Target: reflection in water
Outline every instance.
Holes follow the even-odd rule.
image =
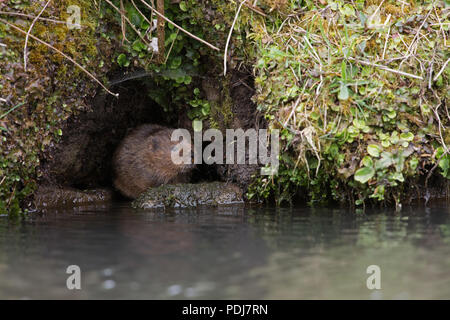
[[[169,210],[165,213],[131,210],[126,203],[111,206],[47,212],[44,216],[31,218],[19,224],[13,224],[6,219],[0,220],[0,298],[142,298],[165,299],[169,298],[296,299],[330,298],[341,299],[450,298],[450,232],[449,209],[445,207],[405,209],[401,214],[387,211],[377,211],[356,215],[348,213],[342,209],[321,209],[299,208],[288,209],[231,207]],[[82,290],[69,291],[66,287],[66,267],[74,264],[80,266],[82,273]],[[369,291],[366,286],[366,267],[374,264],[380,266],[382,290]]]

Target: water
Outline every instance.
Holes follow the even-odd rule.
[[[13,223],[4,218],[0,219],[0,299],[44,299],[125,298],[148,299],[348,299],[391,299],[450,299],[450,209],[444,205],[431,208],[405,208],[401,214],[384,210],[374,210],[365,214],[352,214],[343,209],[320,209],[298,208],[291,209],[228,207],[216,209],[175,210],[162,213],[132,210],[124,203],[103,207],[56,211],[18,223]],[[66,267],[77,264],[81,269],[81,290],[68,290],[66,286]],[[366,272],[368,265],[378,265],[381,269],[381,290],[369,290],[365,282],[369,276]]]

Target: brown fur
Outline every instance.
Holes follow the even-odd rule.
[[[171,142],[171,135],[174,130],[159,125],[151,124],[145,124],[133,130],[121,143],[114,154],[113,163],[115,174],[115,178],[114,183],[115,187],[128,197],[132,198],[136,198],[143,192],[149,188],[171,183],[189,182],[190,172],[194,165],[178,165],[174,164],[171,158],[172,149],[180,142]]]

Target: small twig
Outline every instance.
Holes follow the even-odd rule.
[[[407,51],[407,54],[409,54],[412,49],[412,48],[418,37],[422,28],[426,22],[432,11],[432,9],[430,9],[424,20],[418,29],[415,36],[412,41]]]
[[[444,64],[440,70],[433,79],[433,81],[436,81],[443,72],[445,69],[450,60],[450,57]]]
[[[179,32],[179,29],[177,29],[177,31],[176,36],[171,45],[168,52],[164,62],[165,65],[167,62],[169,57],[172,50],[177,37]]]
[[[131,1],[133,5],[137,11],[144,19],[149,25],[150,26],[149,29],[151,30],[153,26],[153,22],[148,19],[141,11],[137,6],[134,1],[135,0],[131,0]],[[147,31],[146,34],[148,33]]]
[[[383,70],[409,77],[421,80],[423,80],[423,77],[409,73],[393,69],[390,68],[383,65],[378,64],[367,61],[357,59],[350,57],[348,59],[362,64],[379,68]]]
[[[4,176],[0,182],[0,185],[3,183],[6,178],[6,176]]]
[[[0,15],[18,16],[33,19],[37,17],[35,16],[26,14],[15,12],[10,12],[0,11]],[[63,24],[67,24],[67,22],[65,21],[58,20],[42,17],[38,17],[38,20],[41,20],[54,23]]]
[[[112,92],[101,82],[94,76],[89,72],[82,66],[77,62],[67,55],[58,49],[46,42],[37,37],[30,34],[30,37],[35,40],[45,45],[60,54],[79,68],[91,78],[96,82],[107,92],[112,95],[116,97],[120,96],[119,95]],[[1,18],[0,17],[0,22],[1,22],[9,26],[19,32],[25,34],[27,34],[27,32],[16,26]]]
[[[243,5],[248,0],[243,0],[240,4],[234,18],[232,25],[230,29],[226,43],[224,55],[224,76],[226,75],[227,67],[227,53],[229,44],[232,34],[234,27],[240,12]]]
[[[115,6],[111,1],[107,0],[105,0],[108,4],[116,10],[121,16],[131,27],[141,39],[147,46],[149,45],[145,39],[141,34],[131,22],[126,15],[123,14],[120,9]]]
[[[390,31],[391,28],[389,26],[388,32],[386,36],[385,43],[382,56],[382,60],[384,60],[387,47],[388,39],[389,39]]]
[[[375,16],[378,12],[380,8],[384,2],[386,0],[382,0],[378,7],[377,8],[373,13],[367,20],[368,21],[372,21]]]
[[[34,25],[39,18],[45,10],[51,1],[52,0],[48,0],[42,9],[39,13],[34,19],[31,24],[26,35],[24,47],[24,70],[26,73],[27,69],[27,49],[28,41],[32,28],[33,30]]]
[[[216,47],[204,40],[196,36],[191,33],[167,18],[159,12],[146,2],[143,0],[140,1],[149,8],[153,12],[166,21],[170,23],[179,29],[193,38],[203,43],[209,47],[217,51],[220,51],[220,49]],[[107,1],[109,0],[105,0]]]
[[[432,85],[433,69],[435,57],[436,51],[436,46],[433,50],[433,54],[429,63],[428,74],[428,88],[431,89]]]
[[[290,119],[296,110],[297,107],[299,103],[300,102],[302,97],[300,96],[299,96],[294,104],[288,117],[284,123],[284,125],[285,127],[288,123]]]
[[[122,46],[126,40],[126,42],[129,42],[126,36],[126,32],[125,19],[125,12],[123,2],[123,0],[120,0],[121,19],[121,23],[122,37]]]
[[[435,6],[434,5],[434,9],[438,22],[440,23],[438,23],[440,27],[441,32],[442,30],[442,35],[444,39],[444,45],[446,48],[447,44],[447,41],[444,29],[443,30],[443,25],[440,18],[438,14]]]
[[[16,184],[14,184],[13,192],[12,192],[8,202],[8,207],[9,207],[14,196],[16,191]]]
[[[265,17],[267,17],[267,13],[266,15],[263,10],[256,6],[256,4],[253,5],[248,3],[245,3],[246,8],[247,7],[253,11]]]

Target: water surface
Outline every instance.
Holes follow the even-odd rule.
[[[364,214],[353,214],[344,209],[277,208],[246,208],[239,206],[177,210],[169,210],[164,213],[130,209],[126,202],[110,206],[52,211],[16,224],[0,217],[0,299],[87,299],[117,298],[156,299],[348,299],[393,299],[450,299],[450,209],[445,205],[428,208],[406,208],[400,214],[387,210],[373,210]],[[68,290],[66,286],[66,267],[77,264],[81,269],[81,290]],[[365,272],[369,265],[378,265],[381,269],[381,290],[369,290],[365,284],[369,275]]]

